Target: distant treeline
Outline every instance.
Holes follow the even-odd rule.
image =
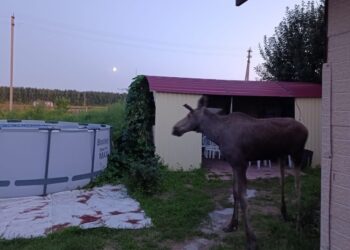
[[[61,90],[55,89],[53,90],[47,89],[29,88],[19,87],[15,87],[13,91],[13,99],[14,103],[31,104],[35,101],[52,101],[54,104],[57,99],[66,98],[69,102],[70,105],[80,106],[84,105],[84,92],[86,97],[86,105],[90,106],[105,105],[109,104],[114,103],[125,98],[126,94],[122,94],[109,92],[99,92],[91,91],[81,92],[73,90]],[[9,98],[9,87],[0,87],[0,103],[8,102]]]

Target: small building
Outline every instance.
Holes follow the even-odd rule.
[[[35,107],[40,106],[48,108],[52,108],[54,107],[54,103],[51,101],[47,101],[37,100],[33,102],[33,106]]]
[[[309,129],[309,138],[305,147],[313,152],[313,165],[320,165],[321,157],[321,143],[320,139],[321,133],[320,126],[321,104],[321,88],[320,84],[304,83],[280,82],[254,81],[237,81],[168,77],[150,76],[146,76],[150,89],[153,93],[155,105],[155,114],[154,141],[157,153],[169,168],[175,170],[180,169],[187,170],[199,168],[202,162],[202,134],[192,132],[184,134],[182,137],[176,137],[171,134],[174,124],[178,121],[186,116],[188,112],[182,105],[186,103],[195,108],[199,99],[203,95],[208,96],[208,103],[210,108],[221,109],[223,114],[237,111],[246,113],[258,118],[269,117],[293,117],[304,124]]]

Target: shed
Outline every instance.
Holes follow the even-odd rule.
[[[284,82],[250,81],[220,80],[153,76],[146,76],[150,89],[153,93],[155,104],[155,114],[154,141],[157,153],[169,168],[175,170],[180,169],[187,170],[199,168],[202,162],[202,138],[201,134],[195,133],[187,133],[180,138],[171,135],[172,128],[176,122],[186,116],[187,111],[182,105],[186,103],[192,106],[196,107],[199,99],[202,95],[208,96],[209,102],[209,107],[222,109],[225,114],[235,111],[244,112],[259,118],[266,117],[293,117],[297,120],[301,121],[309,130],[309,138],[307,142],[306,148],[314,152],[313,164],[320,164],[320,159],[321,143],[320,139],[321,133],[320,128],[321,94],[321,88],[320,84],[306,83]]]

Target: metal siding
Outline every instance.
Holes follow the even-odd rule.
[[[321,103],[321,99],[317,98],[296,98],[295,101],[295,119],[303,123],[307,127],[309,132],[309,136],[306,145],[306,149],[313,150],[313,165],[319,165],[321,162]]]
[[[322,74],[322,85],[323,89],[322,106],[322,142],[321,183],[321,219],[320,223],[321,229],[321,238],[320,247],[322,250],[329,249],[330,241],[330,200],[331,164],[332,160],[331,155],[331,131],[330,121],[331,113],[330,99],[331,90],[330,92],[331,84],[331,70],[330,65],[327,63],[323,65]]]
[[[323,77],[324,92],[323,99],[323,119],[322,124],[323,128],[322,147],[323,151],[322,172],[322,186],[321,207],[321,236],[321,249],[349,249],[350,243],[350,222],[349,217],[350,209],[350,205],[349,201],[350,197],[349,181],[350,173],[350,117],[350,50],[350,1],[342,0],[330,0],[328,11],[328,61],[324,68],[328,72]]]
[[[201,167],[201,134],[193,132],[186,133],[181,137],[176,137],[171,134],[173,125],[188,114],[188,110],[182,106],[186,103],[195,108],[200,97],[199,95],[176,94],[160,93],[154,92],[154,96],[156,109],[155,116],[154,141],[155,139],[156,152],[161,158],[166,165],[168,165],[171,170],[180,170],[178,169],[189,170]]]

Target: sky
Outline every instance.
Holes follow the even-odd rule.
[[[251,62],[250,79],[255,81],[258,77],[253,68],[263,61],[260,55],[258,46],[263,42],[264,35],[270,36],[274,34],[274,29],[284,17],[287,6],[292,7],[296,4],[300,4],[302,0],[250,0],[238,8],[233,0],[104,0],[0,0],[0,86],[9,86],[10,72],[10,17],[14,12],[15,18],[14,49],[14,86],[56,89],[70,89],[82,91],[95,91],[124,92],[137,74],[150,75],[198,78],[244,80],[247,60],[247,50],[251,47],[253,51]]]

